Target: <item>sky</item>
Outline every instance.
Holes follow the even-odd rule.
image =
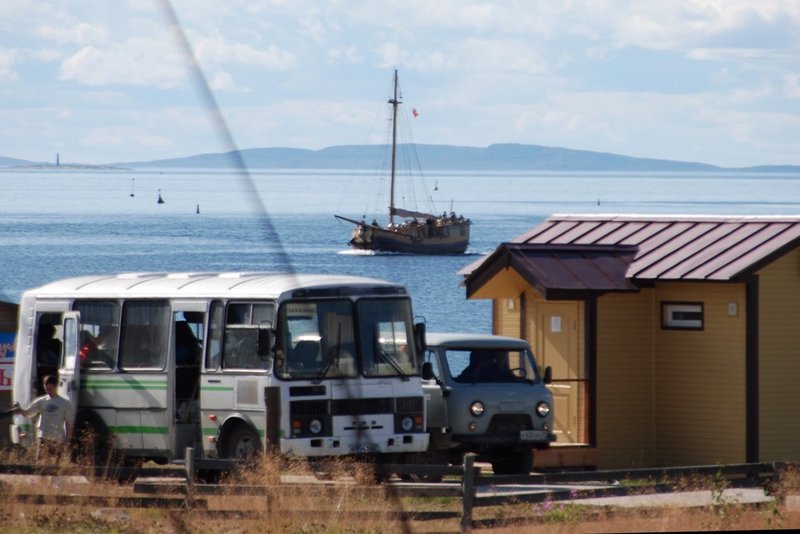
[[[285,147],[321,149],[329,146],[385,142],[386,108],[394,69],[398,69],[405,114],[416,108],[412,141],[419,143],[482,147],[497,143],[533,144],[662,159],[703,162],[728,167],[774,164],[800,164],[800,0],[502,0],[484,1],[462,0],[171,0],[171,4],[238,148]],[[0,156],[39,161],[97,164],[153,160],[228,151],[221,131],[193,77],[161,0],[0,0]]]

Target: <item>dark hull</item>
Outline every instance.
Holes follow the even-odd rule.
[[[353,237],[349,244],[355,248],[363,250],[415,254],[444,255],[463,254],[467,249],[469,242],[469,222],[464,222],[436,228],[431,230],[423,226],[412,232],[399,229],[390,229],[369,225],[358,225],[353,232]]]

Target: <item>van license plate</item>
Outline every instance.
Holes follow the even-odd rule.
[[[547,441],[547,437],[546,432],[542,431],[528,430],[521,430],[520,433],[520,441]]]

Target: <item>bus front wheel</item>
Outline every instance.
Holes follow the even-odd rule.
[[[250,428],[243,425],[238,425],[232,432],[226,441],[225,454],[225,458],[236,459],[246,459],[260,452],[260,443],[258,435]]]

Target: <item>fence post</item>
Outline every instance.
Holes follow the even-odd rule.
[[[471,453],[464,454],[462,485],[462,506],[461,529],[461,533],[467,533],[471,531],[472,523],[472,513],[475,495],[475,489],[474,485],[475,479],[475,472],[474,465],[475,455]]]
[[[186,505],[187,509],[191,509],[193,504],[193,486],[192,488],[194,477],[194,449],[191,447],[186,447],[185,452],[185,461],[186,483]]]

